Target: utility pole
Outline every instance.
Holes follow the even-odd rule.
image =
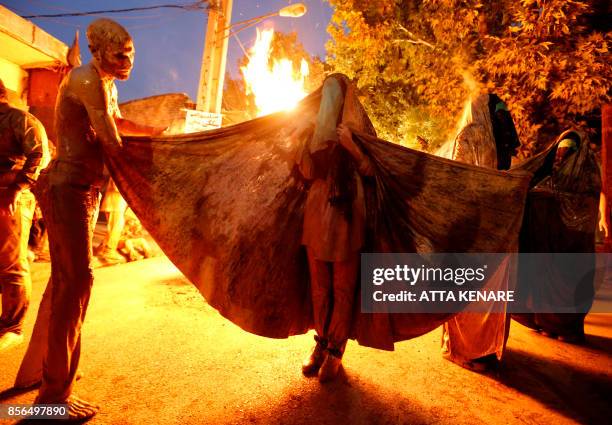
[[[210,2],[205,43],[201,67],[197,98],[197,110],[217,114],[221,114],[221,108],[228,44],[228,40],[230,32],[231,18],[233,0],[215,0]]]

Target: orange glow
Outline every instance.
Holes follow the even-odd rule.
[[[299,72],[294,72],[291,60],[287,59],[273,60],[270,65],[271,42],[273,38],[274,30],[270,29],[262,31],[258,29],[256,42],[249,52],[250,56],[248,64],[241,68],[246,85],[246,94],[254,94],[257,111],[257,116],[261,116],[284,110],[290,110],[296,106],[299,101],[307,95],[304,86],[304,82],[309,72],[308,63],[302,58]]]

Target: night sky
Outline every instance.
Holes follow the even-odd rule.
[[[157,10],[78,17],[46,18],[35,18],[30,20],[69,46],[73,41],[75,30],[80,29],[80,42],[82,58],[84,63],[90,60],[85,34],[88,23],[101,16],[114,19],[126,27],[134,38],[136,49],[135,67],[128,82],[118,82],[120,102],[162,93],[185,92],[194,100],[196,97],[207,17],[205,11],[188,11],[176,9],[155,9]],[[258,29],[271,27],[284,32],[297,31],[299,39],[311,54],[325,58],[325,42],[330,38],[326,30],[332,11],[328,3],[322,0],[301,0],[308,8],[308,12],[302,18],[289,18],[273,17],[257,25]],[[103,1],[83,0],[8,0],[0,3],[20,15],[51,14],[116,9],[166,4],[189,4],[195,0],[107,0]],[[297,1],[269,0],[265,1],[245,0],[233,0],[232,23],[270,13]],[[228,69],[234,76],[239,73],[236,64],[243,54],[236,40],[232,37],[229,42],[228,59]],[[256,32],[254,27],[239,33],[240,40],[248,48],[253,44]]]

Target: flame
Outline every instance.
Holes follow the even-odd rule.
[[[299,72],[294,72],[292,61],[288,59],[273,60],[270,67],[271,44],[275,30],[271,29],[260,31],[258,28],[256,42],[250,50],[249,64],[241,68],[246,86],[246,94],[254,94],[257,116],[261,116],[284,110],[292,110],[301,99],[305,97],[307,93],[304,88],[304,82],[309,72],[308,63],[302,58]]]

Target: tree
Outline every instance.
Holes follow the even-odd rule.
[[[328,30],[332,37],[328,45],[328,62],[334,70],[345,73],[354,79],[362,95],[365,106],[382,138],[414,147],[416,136],[420,134],[432,142],[430,149],[454,137],[460,110],[470,94],[480,89],[497,93],[509,106],[526,149],[533,150],[569,125],[583,126],[583,118],[610,100],[611,69],[606,63],[610,34],[598,31],[605,27],[596,18],[597,9],[606,6],[602,1],[546,0],[505,0],[484,2],[476,0],[328,0],[336,8]]]
[[[493,89],[505,94],[511,105],[519,131],[525,140],[533,141],[532,149],[545,143],[564,129],[573,126],[588,129],[586,120],[589,115],[601,114],[601,105],[610,102],[610,91],[612,76],[608,55],[608,44],[611,38],[611,33],[604,34],[594,30],[591,19],[595,3],[582,1],[549,1],[524,0],[510,5],[508,9],[515,24],[510,25],[505,36],[498,36],[487,39],[487,54],[480,59],[478,65],[481,78]]]

